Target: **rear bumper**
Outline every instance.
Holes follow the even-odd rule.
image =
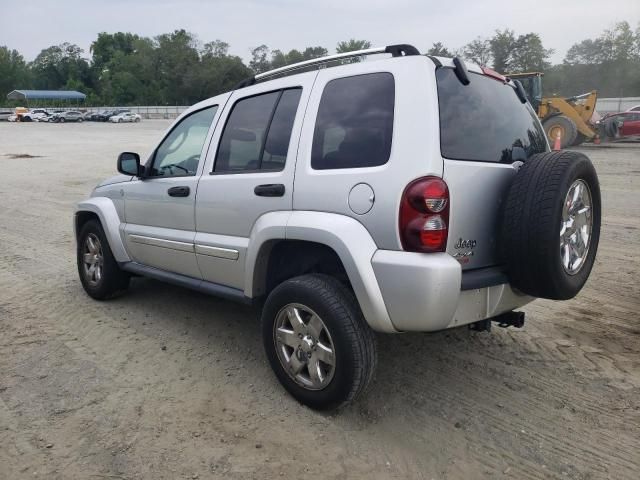
[[[506,276],[499,271],[489,270],[463,275],[459,263],[446,253],[424,254],[410,252],[377,250],[372,259],[372,265],[392,324],[398,331],[436,331],[472,323],[484,319],[509,311],[529,303],[533,298],[514,291],[506,281]]]

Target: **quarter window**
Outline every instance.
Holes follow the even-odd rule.
[[[167,177],[182,176],[195,176],[203,147],[210,127],[218,107],[212,106],[193,113],[183,119],[167,136],[156,150],[151,175]]]
[[[284,168],[292,130],[301,94],[301,88],[278,91],[241,99],[233,106],[220,141],[214,168],[215,172],[237,173],[260,170],[278,171]]]
[[[392,142],[395,94],[394,79],[390,73],[374,73],[332,80],[326,85],[321,98],[314,132],[311,161],[311,167],[315,170],[369,167],[383,165],[389,160]]]

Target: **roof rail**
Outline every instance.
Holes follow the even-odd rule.
[[[394,57],[420,55],[419,51],[411,45],[403,44],[391,45],[384,47],[378,47],[336,54],[300,62],[267,71],[248,78],[239,83],[235,88],[238,89],[255,84],[258,81],[267,79],[271,77],[284,74],[295,71],[300,69],[317,65],[319,67],[333,61],[369,55],[389,53]]]

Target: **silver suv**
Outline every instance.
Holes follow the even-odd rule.
[[[589,159],[577,152],[553,152],[520,84],[489,70],[460,60],[423,56],[410,45],[396,45],[311,60],[254,76],[232,91],[195,104],[176,120],[143,165],[136,153],[123,152],[118,159],[119,175],[100,184],[75,212],[78,271],[87,294],[102,301],[127,289],[131,275],[149,277],[226,298],[260,305],[265,352],[280,382],[298,400],[316,409],[332,409],[354,399],[372,379],[376,362],[375,332],[431,332],[465,325],[486,330],[494,320],[503,326],[522,326],[524,313],[513,311],[536,298],[565,299],[575,296],[586,282],[596,255],[600,226],[600,194],[596,173]]]

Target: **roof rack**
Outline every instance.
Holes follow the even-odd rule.
[[[239,83],[236,87],[237,90],[254,84],[258,81],[262,81],[275,76],[281,75],[312,66],[317,66],[320,68],[328,63],[338,60],[376,54],[382,54],[386,53],[390,54],[394,57],[420,55],[420,53],[414,46],[405,44],[400,44],[396,45],[391,45],[384,47],[378,47],[366,49],[331,55],[314,59],[303,61],[264,72],[248,78]]]

